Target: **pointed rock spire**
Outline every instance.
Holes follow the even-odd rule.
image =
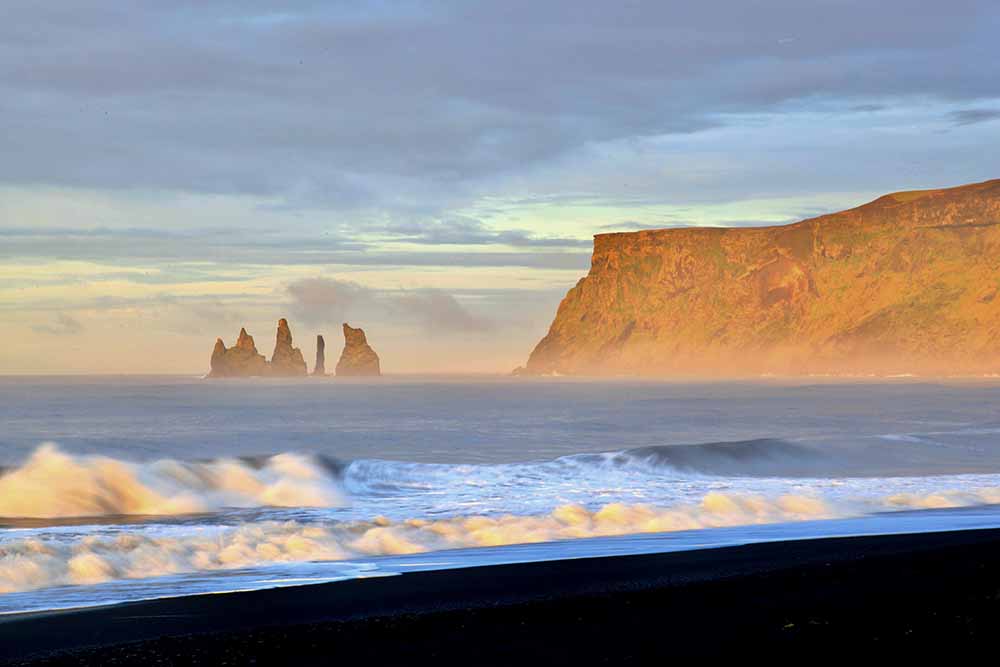
[[[281,318],[278,322],[275,348],[270,363],[269,375],[280,376],[303,376],[307,374],[306,364],[299,348],[294,348],[292,344],[293,340],[289,326],[285,318]]]
[[[325,365],[325,343],[322,335],[317,335],[316,352],[316,357],[313,374],[315,376],[326,376]]]
[[[239,337],[235,346],[227,349],[221,337],[216,341],[211,358],[211,370],[208,376],[213,378],[224,377],[237,377],[262,375],[266,373],[268,365],[264,357],[257,352],[252,337],[242,328]]]
[[[248,334],[245,328],[241,328],[235,347],[240,349],[251,350],[255,353],[257,352],[253,337]]]

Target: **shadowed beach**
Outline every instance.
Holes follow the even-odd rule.
[[[200,595],[65,612],[10,616],[0,621],[0,647],[8,664],[53,665],[161,664],[322,664],[361,659],[373,664],[433,663],[438,664],[642,664],[678,658],[759,654],[794,655],[799,649],[829,653],[892,651],[895,655],[949,650],[953,655],[976,644],[992,644],[1000,614],[1000,529],[921,534],[806,540],[662,554],[582,559],[414,573],[399,576],[220,595]]]

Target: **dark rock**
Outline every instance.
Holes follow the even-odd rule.
[[[316,352],[316,358],[314,368],[313,375],[318,376],[322,376],[326,375],[325,368],[325,343],[322,335],[317,335]]]

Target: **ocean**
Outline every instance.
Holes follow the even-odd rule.
[[[192,377],[0,377],[0,614],[88,606],[142,599],[394,575],[408,571],[723,546],[762,541],[1000,526],[1000,380],[945,381],[812,379],[701,383],[553,378],[447,377],[210,381]]]

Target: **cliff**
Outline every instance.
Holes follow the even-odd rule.
[[[590,272],[565,296],[547,335],[537,344],[523,373],[713,376],[831,373],[836,374],[980,374],[1000,371],[1000,179],[956,188],[891,194],[854,209],[783,226],[754,228],[685,228],[596,235]]]
[[[344,322],[343,329],[345,340],[345,346],[336,368],[336,376],[380,376],[380,365],[378,356],[368,343],[364,331],[359,328],[353,328]]]

